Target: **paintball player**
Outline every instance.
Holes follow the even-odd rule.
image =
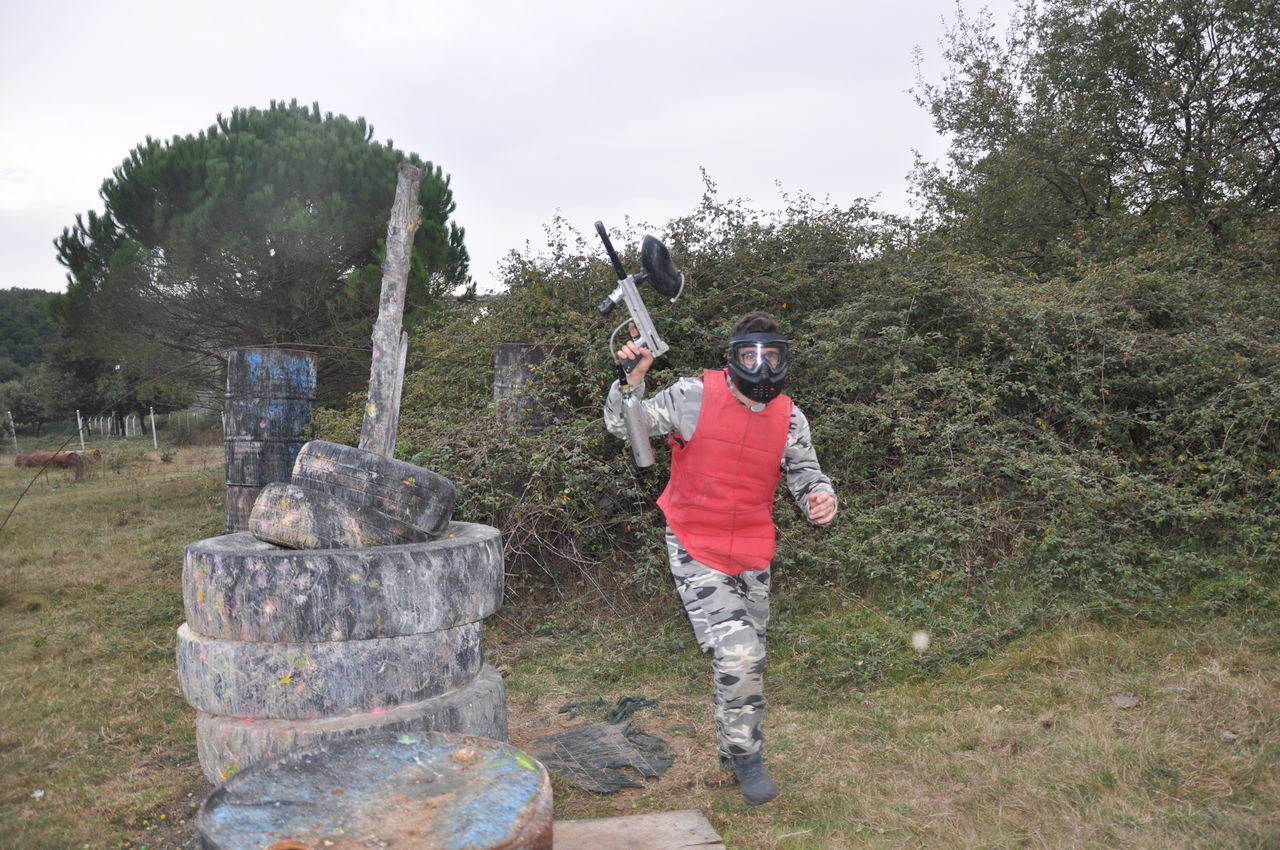
[[[782,474],[798,506],[813,524],[826,525],[835,518],[837,502],[831,482],[819,467],[806,417],[781,389],[788,367],[789,344],[776,320],[764,313],[752,312],[740,319],[731,331],[724,370],[705,370],[700,377],[686,377],[642,403],[650,435],[667,434],[672,453],[670,479],[658,502],[667,520],[666,541],[671,570],[701,650],[713,657],[714,714],[721,767],[731,769],[748,805],[771,801],[779,792],[763,766],[763,680],[771,562],[776,546],[771,504]],[[621,362],[638,359],[623,386],[615,382],[603,407],[608,432],[625,440],[622,406],[624,393],[644,393],[643,379],[654,357],[631,340],[615,353]]]

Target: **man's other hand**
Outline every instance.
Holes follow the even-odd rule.
[[[829,493],[823,491],[810,494],[807,499],[808,520],[818,525],[825,525],[831,522],[836,515],[837,505],[835,498]]]

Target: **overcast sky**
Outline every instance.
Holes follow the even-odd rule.
[[[390,3],[274,0],[204,2],[0,0],[0,286],[62,290],[66,284],[51,241],[82,212],[102,209],[97,187],[145,136],[167,139],[200,131],[237,106],[266,107],[272,99],[319,103],[323,111],[367,118],[376,137],[438,164],[449,176],[480,288],[493,286],[500,259],[511,250],[539,252],[545,228],[557,213],[587,235],[598,218],[616,229],[625,218],[658,224],[693,210],[702,194],[701,168],[718,184],[721,198],[749,198],[760,209],[780,207],[780,192],[809,194],[843,206],[865,197],[887,212],[909,213],[906,180],[915,149],[935,160],[945,148],[908,92],[916,73],[912,49],[923,48],[925,76],[936,80],[943,72],[938,41],[955,12],[954,0],[900,0],[894,3],[829,0],[725,0],[633,3],[555,0]],[[963,1],[967,13],[988,5],[1002,23],[1013,0]]]

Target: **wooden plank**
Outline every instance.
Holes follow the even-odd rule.
[[[703,815],[697,809],[671,812],[634,815],[624,817],[555,822],[553,829],[553,850],[667,850],[684,850],[691,847],[700,850],[726,850],[723,841]]]

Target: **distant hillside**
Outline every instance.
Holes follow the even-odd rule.
[[[0,290],[0,363],[8,359],[22,369],[27,369],[39,362],[42,356],[44,347],[53,335],[53,326],[48,314],[47,305],[52,293],[35,289],[8,288]]]

